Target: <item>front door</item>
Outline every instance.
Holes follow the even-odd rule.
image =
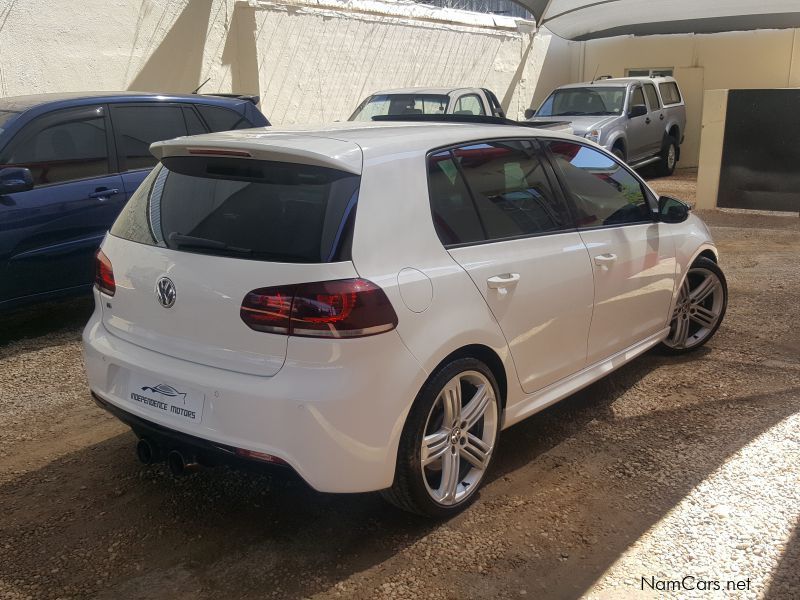
[[[649,149],[651,144],[652,119],[647,114],[634,117],[629,117],[626,132],[628,141],[627,156],[627,162],[631,164],[650,155]],[[647,106],[643,90],[641,85],[637,85],[632,89],[628,103],[629,114],[633,106],[640,105]]]
[[[577,143],[561,141],[547,142],[552,161],[562,177],[580,224],[580,236],[588,249],[594,272],[594,308],[588,344],[588,363],[592,364],[629,347],[663,330],[667,323],[676,273],[675,247],[672,237],[662,230],[664,226],[654,220],[654,200],[638,178],[630,171],[607,154]]]
[[[54,112],[38,118],[19,132],[0,156],[0,165],[29,167],[34,179],[34,189],[0,197],[0,302],[90,285],[94,277],[94,255],[105,233],[124,204],[123,186],[109,159],[108,130],[104,106],[91,106]]]
[[[586,343],[591,318],[593,290],[592,271],[586,249],[574,226],[566,204],[555,182],[554,173],[542,159],[536,144],[526,141],[499,141],[476,144],[440,152],[432,156],[429,163],[431,200],[436,228],[451,255],[467,272],[491,309],[507,341],[523,389],[530,394],[583,368],[586,360]]]

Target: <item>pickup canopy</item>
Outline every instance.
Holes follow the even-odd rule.
[[[533,14],[539,26],[544,26],[561,37],[571,40],[584,40],[623,35],[643,35],[689,33],[712,33],[741,30],[800,27],[800,3],[796,0],[763,0],[756,2],[749,0],[716,0],[712,2],[699,2],[695,0],[662,0],[656,3],[651,0],[513,0]]]

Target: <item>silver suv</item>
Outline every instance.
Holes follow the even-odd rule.
[[[602,146],[635,168],[656,163],[660,174],[671,175],[680,157],[680,145],[683,140],[686,122],[685,103],[677,83],[673,77],[630,77],[626,78],[603,78],[590,82],[562,86],[553,91],[535,113],[530,109],[526,112],[526,119],[563,121],[569,119],[575,135],[584,137]]]

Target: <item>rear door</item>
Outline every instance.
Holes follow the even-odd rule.
[[[652,121],[648,114],[628,118],[627,135],[628,140],[627,157],[627,162],[632,163],[648,156],[650,147],[652,143]],[[629,114],[633,106],[640,105],[647,106],[642,86],[637,84],[631,89],[628,107]]]
[[[594,272],[594,307],[588,345],[588,360],[590,364],[606,358],[659,332],[666,326],[675,280],[676,265],[674,243],[671,235],[663,230],[664,225],[654,221],[654,204],[641,182],[632,172],[607,154],[577,143],[555,140],[547,142],[549,153],[565,185],[577,216],[581,238],[588,249]]]
[[[246,325],[239,314],[246,294],[259,288],[359,277],[350,259],[347,231],[352,227],[360,175],[323,167],[239,158],[193,156],[168,158],[139,187],[115,224],[102,248],[112,265],[117,285],[115,294],[102,304],[104,326],[115,336],[169,356],[239,372],[267,376],[273,375],[282,367],[286,354],[287,336],[255,331]],[[264,311],[286,311],[286,306],[264,306]],[[164,303],[163,289],[170,289],[171,302]],[[336,149],[354,151],[342,143]]]
[[[647,101],[649,122],[648,127],[649,142],[648,147],[648,154],[654,155],[660,152],[665,130],[665,114],[654,84],[650,83],[644,83],[643,90]]]
[[[32,171],[35,189],[3,196],[0,208],[0,302],[22,297],[90,285],[93,279],[94,262],[93,257],[105,233],[125,201],[120,175],[115,174],[115,161],[108,148],[112,147],[105,106],[93,105],[52,112],[38,118],[22,129],[6,147],[0,157],[0,165],[27,167]]]
[[[573,224],[565,202],[554,182],[553,173],[543,161],[535,143],[521,140],[504,141],[500,140],[460,147],[435,153],[429,157],[429,182],[434,222],[438,235],[453,257],[468,273],[495,316],[508,343],[523,389],[531,393],[583,368],[586,358],[586,343],[590,325],[593,296],[592,271],[586,249]]]
[[[126,200],[133,194],[153,167],[157,164],[157,160],[149,151],[150,145],[154,142],[187,135],[188,131],[183,108],[178,104],[150,103],[122,103],[111,105],[110,112]]]

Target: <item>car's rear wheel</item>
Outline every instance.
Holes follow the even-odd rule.
[[[420,392],[410,412],[401,438],[393,487],[383,492],[384,498],[402,509],[426,516],[447,517],[464,509],[473,499],[484,478],[498,441],[500,421],[500,409],[498,387],[491,370],[482,362],[472,358],[461,358],[446,364],[429,380]]]
[[[667,140],[661,154],[661,159],[658,164],[658,174],[662,176],[668,176],[673,174],[677,164],[678,152],[677,142],[671,135]]]
[[[717,264],[705,257],[699,257],[689,269],[682,283],[673,313],[668,336],[662,343],[662,349],[673,354],[680,354],[696,350],[711,339],[719,327],[726,313],[728,292],[725,276]]]

